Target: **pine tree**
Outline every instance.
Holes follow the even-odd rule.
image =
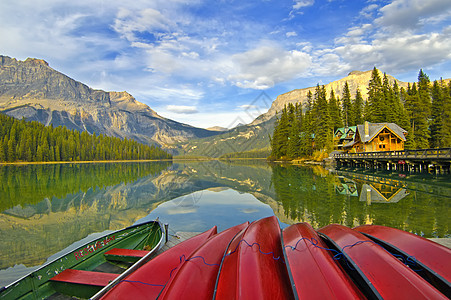
[[[335,94],[333,90],[331,90],[329,100],[329,111],[331,122],[331,126],[334,128],[338,128],[343,127],[343,124],[339,102],[335,96]]]
[[[440,147],[451,147],[451,80],[447,86],[443,84],[442,88],[443,98],[443,107],[442,122],[439,134],[440,143]]]
[[[388,77],[386,73],[384,73],[383,82],[383,88],[384,102],[383,100],[384,105],[383,109],[382,118],[383,122],[386,122],[399,124],[398,121],[398,114],[399,106],[396,102],[395,96],[392,88],[390,85]]]
[[[345,126],[355,125],[355,118],[353,114],[352,104],[351,99],[351,95],[347,81],[346,80],[343,90],[342,103],[343,119]]]
[[[314,129],[313,120],[313,96],[310,90],[307,95],[306,107],[305,108],[305,113],[303,116],[303,120],[301,124],[300,148],[300,153],[304,156],[308,156],[312,155],[313,151],[313,127]]]
[[[368,102],[367,110],[365,113],[365,119],[373,123],[384,122],[384,117],[386,110],[386,106],[381,79],[379,75],[379,71],[374,67],[372,72],[372,76],[369,83],[368,92],[368,98],[367,102]]]
[[[363,115],[363,103],[364,101],[359,89],[358,87],[357,89],[355,98],[352,104],[352,121],[354,122],[349,124],[352,126],[360,124],[363,124],[364,120]]]
[[[430,125],[431,133],[431,139],[430,143],[431,147],[442,147],[441,143],[440,134],[443,120],[444,108],[443,80],[440,85],[437,81],[434,81],[433,86],[431,92],[432,99],[431,122],[431,127]]]
[[[325,87],[317,85],[315,92],[313,106],[313,122],[314,128],[313,128],[315,143],[315,147],[317,150],[330,149],[333,145],[333,129],[331,120],[330,115],[328,103],[326,98],[326,94]]]
[[[428,77],[421,69],[418,76],[418,90],[417,95],[414,99],[414,104],[415,108],[413,111],[413,118],[415,125],[415,132],[416,144],[417,148],[422,149],[429,148],[429,140],[430,136],[429,129],[428,118],[430,114],[431,108],[431,103],[430,86],[429,88],[430,81]]]
[[[395,115],[396,119],[395,118],[395,123],[404,129],[408,131],[410,127],[409,123],[409,119],[407,115],[407,112],[403,104],[402,90],[400,91],[399,87],[396,81],[395,81],[393,85],[393,90],[392,88],[394,100]]]
[[[6,152],[5,150],[3,141],[0,138],[0,162],[5,162],[6,160]]]

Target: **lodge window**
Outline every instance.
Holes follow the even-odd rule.
[[[385,144],[383,145],[379,145],[379,148],[385,148]]]

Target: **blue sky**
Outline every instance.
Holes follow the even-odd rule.
[[[165,117],[200,127],[221,126],[230,128],[240,122],[248,122],[268,109],[271,101],[281,94],[297,88],[303,88],[345,77],[351,70],[367,71],[374,66],[404,81],[415,81],[421,67],[431,79],[451,78],[451,0],[397,0],[387,1],[325,0],[279,0],[249,1],[227,0],[213,1],[195,0],[191,1],[171,0],[100,1],[90,0],[67,1],[47,0],[0,1],[0,53],[23,60],[28,57],[43,58],[55,69],[94,88],[110,91],[126,91]]]

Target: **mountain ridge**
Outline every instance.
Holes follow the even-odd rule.
[[[47,62],[41,59],[29,58],[24,61],[0,55],[0,111],[16,118],[24,117],[28,120],[38,121],[44,124],[58,126],[63,125],[70,129],[125,138],[131,138],[146,144],[157,144],[170,148],[173,143],[184,142],[192,138],[200,138],[214,135],[218,132],[195,127],[162,117],[148,106],[136,100],[133,96],[126,92],[108,92],[91,88],[51,68]]]

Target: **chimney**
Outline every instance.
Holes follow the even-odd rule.
[[[365,137],[369,137],[369,123],[370,122],[366,121],[364,123],[364,133]]]

